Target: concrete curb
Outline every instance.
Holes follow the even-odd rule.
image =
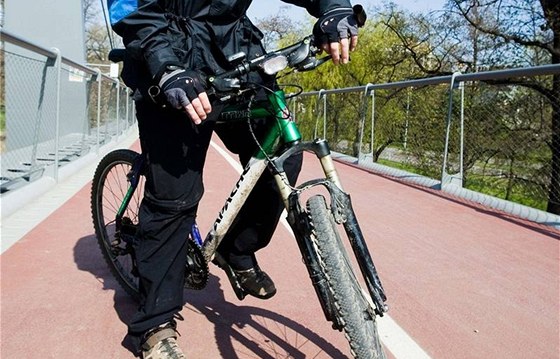
[[[92,152],[71,163],[59,168],[59,178],[58,183],[51,177],[43,177],[24,186],[8,193],[0,198],[1,205],[0,216],[1,242],[1,254],[10,247],[69,199],[91,180],[98,162],[105,154],[117,148],[129,148],[138,138],[138,133],[136,127],[132,127],[124,136],[101,147],[97,153]]]

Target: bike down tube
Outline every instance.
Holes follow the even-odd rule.
[[[240,177],[218,215],[211,229],[205,239],[203,247],[203,253],[205,258],[209,263],[213,258],[215,253],[219,245],[232,224],[255,185],[267,166],[266,160],[253,157],[246,166]]]
[[[272,107],[273,113],[276,119],[275,123],[268,131],[259,149],[253,156],[244,170],[213,225],[212,229],[208,234],[204,242],[203,251],[205,257],[207,261],[211,261],[221,241],[229,229],[258,180],[268,165],[268,159],[278,148],[281,143],[293,143],[301,140],[301,135],[291,116],[286,103],[284,92],[280,90],[268,95],[268,100]],[[260,109],[256,109],[251,112],[259,113]]]

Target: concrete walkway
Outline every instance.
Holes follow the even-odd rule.
[[[346,190],[352,194],[354,206],[389,298],[390,314],[379,321],[381,335],[391,358],[559,358],[559,254],[560,232],[455,199],[445,197],[440,193],[401,183],[340,163],[339,172]],[[29,223],[21,238],[1,254],[1,358],[133,358],[121,342],[126,332],[126,324],[136,306],[116,284],[102,258],[93,233],[89,206],[90,184],[86,183],[45,218],[37,221],[27,206],[2,222],[2,238],[16,220]],[[281,223],[271,245],[259,254],[260,263],[274,279],[280,292],[268,302],[250,298],[238,302],[222,271],[212,266],[210,282],[204,291],[187,291],[183,313],[185,320],[179,323],[180,342],[191,359],[220,358],[350,358],[344,334],[332,330],[324,319],[290,231]],[[217,143],[209,149],[205,176],[206,190],[198,220],[201,230],[207,229],[231,190],[237,172]],[[306,155],[301,181],[314,177],[319,169],[312,157]],[[30,207],[40,207],[49,195],[37,199]],[[93,169],[89,168],[81,176],[91,178]]]

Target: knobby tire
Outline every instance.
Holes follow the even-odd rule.
[[[123,228],[117,228],[116,221],[116,215],[130,185],[127,176],[138,153],[131,150],[122,149],[110,152],[101,160],[96,169],[92,184],[91,196],[92,218],[96,236],[99,246],[112,274],[123,289],[136,300],[139,300],[138,278],[135,274],[135,263],[132,253],[131,243],[123,240]],[[123,217],[127,224],[128,232],[134,231],[138,221],[138,211],[143,191],[143,176],[124,213]]]
[[[378,334],[376,319],[352,269],[331,212],[327,206],[325,199],[322,195],[314,195],[307,202],[307,209],[313,225],[314,234],[327,281],[334,300],[337,313],[340,319],[353,356],[357,359],[386,359]]]

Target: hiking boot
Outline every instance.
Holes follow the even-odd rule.
[[[145,336],[145,340],[142,346],[142,359],[186,359],[186,357],[178,345],[176,341],[178,334],[175,328],[174,322],[169,322],[158,327],[148,332]]]
[[[276,294],[276,289],[273,281],[268,275],[257,266],[247,270],[234,270],[240,285],[245,292],[255,297],[262,299],[266,299],[270,298]]]

